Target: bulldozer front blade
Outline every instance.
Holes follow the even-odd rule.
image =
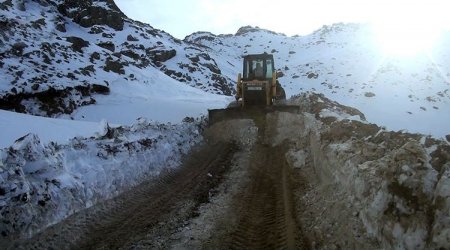
[[[222,121],[236,119],[254,119],[268,113],[273,112],[280,112],[299,113],[300,111],[299,106],[289,105],[275,105],[271,106],[255,106],[235,107],[231,107],[223,109],[214,109],[208,110],[209,126]]]

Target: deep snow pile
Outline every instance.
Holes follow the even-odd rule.
[[[11,147],[0,150],[0,211],[2,218],[0,229],[2,245],[17,237],[28,237],[50,225],[56,223],[70,215],[82,209],[93,205],[100,201],[110,198],[152,176],[156,176],[164,169],[170,169],[179,165],[181,156],[187,153],[191,147],[201,141],[204,123],[203,119],[186,118],[184,122],[176,125],[153,123],[141,119],[132,126],[111,128],[105,123],[101,134],[89,138],[79,137],[73,138],[68,144],[60,144],[54,143],[42,144],[36,135],[30,134],[19,139]]]
[[[294,115],[283,113],[275,114],[280,122],[272,143],[287,143],[283,140],[294,141],[287,155],[288,161],[295,168],[301,169],[302,173],[312,173],[307,177],[308,183],[317,178],[319,184],[309,192],[298,194],[302,203],[300,211],[305,211],[305,220],[315,220],[310,229],[304,222],[304,231],[324,235],[329,238],[319,244],[317,235],[313,236],[317,247],[329,248],[335,245],[349,244],[342,236],[341,229],[354,230],[351,226],[355,217],[362,223],[367,234],[381,243],[384,249],[447,249],[450,245],[450,147],[447,142],[434,139],[424,135],[389,131],[375,125],[367,123],[358,111],[331,101],[322,95],[312,94],[304,94],[291,99],[290,104],[300,104],[302,114]],[[340,211],[333,211],[337,206]],[[322,218],[318,223],[315,218]],[[303,124],[300,129],[297,124]],[[356,232],[354,237],[360,237]],[[349,213],[349,217],[342,216]]]

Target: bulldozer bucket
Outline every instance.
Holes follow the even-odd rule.
[[[263,115],[272,112],[280,112],[299,113],[300,111],[299,106],[289,105],[281,105],[277,106],[255,106],[235,107],[231,107],[223,109],[214,109],[208,110],[209,126],[222,121],[236,119],[257,119]]]

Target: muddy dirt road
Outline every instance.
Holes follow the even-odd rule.
[[[293,211],[295,206],[290,185],[291,175],[285,159],[286,147],[279,146],[273,147],[267,144],[266,120],[265,115],[268,111],[255,109],[242,115],[239,110],[233,114],[241,117],[237,120],[225,118],[206,132],[206,142],[195,149],[184,161],[183,166],[175,170],[168,170],[157,179],[151,180],[111,200],[74,215],[61,223],[53,226],[26,242],[22,242],[14,247],[25,249],[41,248],[98,249],[117,249],[182,248],[186,248],[261,249],[306,249],[308,245],[303,238],[300,226]],[[186,225],[208,213],[214,214],[210,220],[200,220],[201,227],[208,230],[192,233]],[[208,208],[211,199],[220,200],[220,206]]]
[[[250,178],[253,180],[237,202],[242,207],[241,212],[237,214],[239,221],[236,228],[229,240],[229,246],[233,249],[305,249],[307,245],[303,240],[300,225],[298,224],[294,214],[294,207],[290,183],[290,175],[283,151],[280,147],[274,148],[264,145],[257,144],[254,150],[249,168]]]
[[[305,249],[310,248],[302,235],[301,227],[295,216],[293,196],[291,185],[291,171],[286,161],[285,157],[288,147],[284,146],[271,146],[270,140],[274,133],[268,127],[266,116],[268,113],[281,111],[294,113],[298,112],[298,107],[286,106],[275,109],[271,107],[265,109],[247,108],[244,113],[240,110],[227,110],[222,118],[220,112],[213,115],[214,122],[230,119],[251,119],[258,130],[254,144],[250,147],[248,163],[243,166],[246,170],[250,181],[245,186],[232,200],[229,218],[234,216],[237,220],[230,230],[230,234],[223,237],[224,241],[218,240],[216,247],[223,245],[230,249]],[[217,125],[227,127],[226,123]]]

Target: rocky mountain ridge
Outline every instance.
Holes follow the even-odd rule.
[[[138,79],[127,69],[132,68],[143,70],[149,67],[158,68],[167,75],[177,80],[210,92],[232,95],[232,80],[223,76],[215,61],[205,52],[203,47],[181,41],[162,31],[145,24],[129,19],[120,11],[112,0],[104,1],[91,1],[51,0],[34,1],[8,0],[0,6],[3,14],[0,18],[1,33],[0,38],[0,53],[1,63],[0,72],[3,82],[0,92],[0,107],[18,112],[47,116],[56,116],[63,113],[70,114],[78,107],[95,103],[95,94],[107,94],[109,84],[114,81],[131,81],[142,82],[146,79]]]

